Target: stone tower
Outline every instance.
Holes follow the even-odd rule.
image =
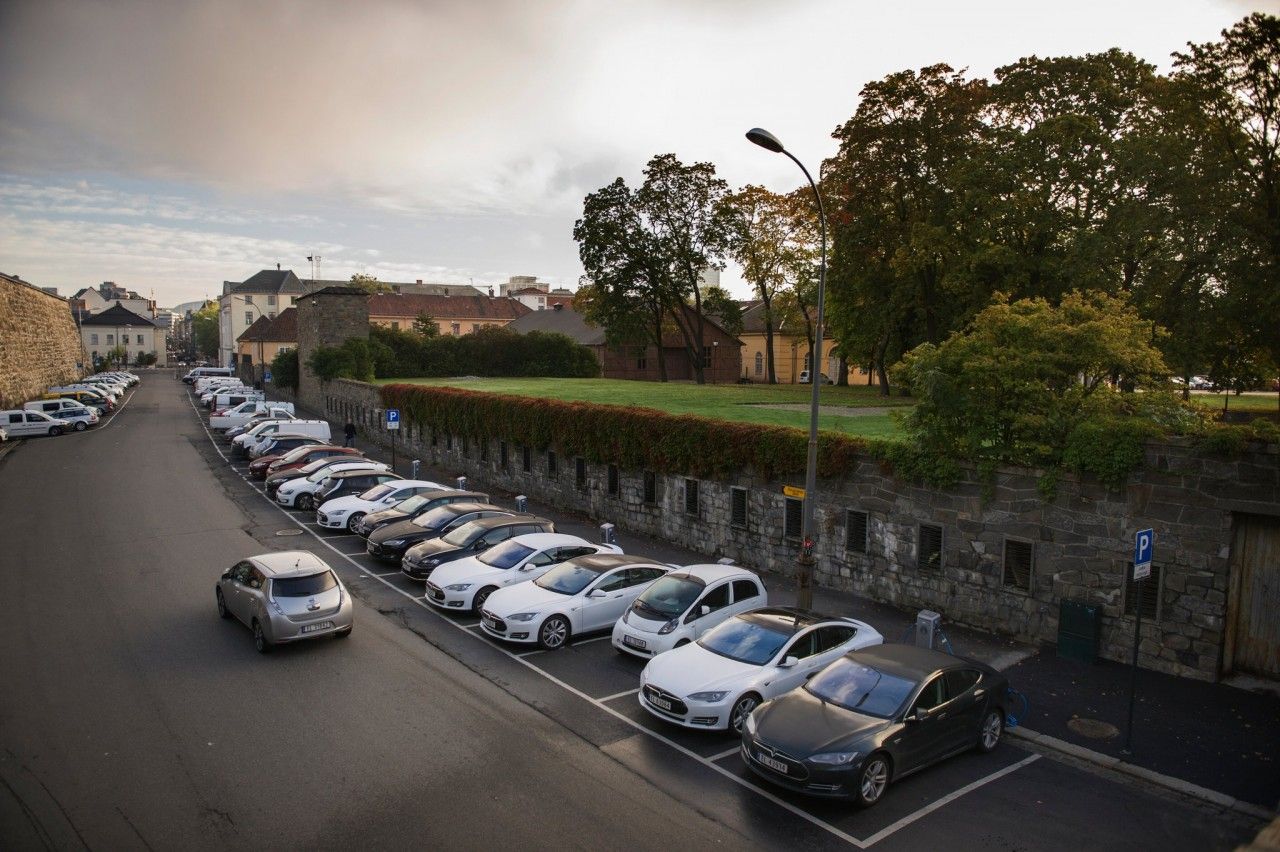
[[[331,286],[299,297],[296,305],[298,320],[299,402],[315,411],[324,411],[324,396],[321,382],[307,366],[308,357],[319,346],[338,346],[353,337],[368,339],[369,333],[368,293],[358,288],[338,286]]]

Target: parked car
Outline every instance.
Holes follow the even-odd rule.
[[[408,549],[473,520],[490,517],[512,515],[512,511],[492,504],[458,501],[436,507],[412,520],[389,524],[368,536],[366,550],[369,555],[385,561],[400,562]]]
[[[370,513],[353,525],[353,531],[362,537],[368,539],[372,533],[393,523],[412,520],[439,506],[463,501],[489,503],[488,495],[480,492],[463,491],[455,489],[441,489],[421,493],[385,510]]]
[[[759,704],[793,689],[844,653],[884,642],[880,633],[863,621],[819,614],[801,609],[780,607],[757,610],[732,617],[694,642],[652,658],[641,673],[640,706],[653,715],[684,727],[741,731],[745,720]]]
[[[325,443],[317,438],[302,435],[276,434],[261,448],[258,458],[270,456],[278,457],[288,452],[301,447],[322,445]]]
[[[44,396],[45,399],[72,399],[96,410],[100,417],[105,415],[114,409],[114,405],[108,397],[100,392],[87,390],[77,390],[55,387],[50,389]]]
[[[265,490],[268,497],[274,498],[281,486],[287,482],[298,478],[310,476],[331,466],[344,462],[352,462],[373,463],[358,453],[335,455],[316,459],[302,466],[273,473],[269,472],[264,483]]]
[[[541,533],[516,536],[480,553],[442,565],[435,570],[426,584],[426,602],[442,609],[473,612],[478,615],[492,592],[536,579],[557,565],[570,559],[598,553],[623,553],[617,545],[592,543],[576,536],[557,533]]]
[[[238,437],[251,431],[256,427],[264,423],[286,423],[300,418],[286,412],[279,412],[274,411],[254,416],[242,425],[229,428],[223,432],[223,436],[234,448]]]
[[[1207,376],[1193,376],[1189,384],[1190,389],[1208,391],[1214,390],[1214,384]]]
[[[547,519],[527,514],[513,514],[473,520],[449,530],[440,536],[418,544],[407,550],[401,563],[401,572],[411,579],[426,581],[440,565],[483,552],[503,541],[518,535],[555,531],[555,524]]]
[[[768,604],[767,593],[759,577],[747,569],[729,565],[706,564],[687,566],[667,574],[653,583],[613,625],[612,644],[618,651],[647,659],[692,641],[731,617]]]
[[[979,662],[909,645],[881,645],[839,657],[801,687],[761,705],[745,720],[741,751],[750,770],[773,784],[810,795],[850,799],[863,808],[878,803],[891,782],[951,756],[975,748],[986,753],[997,747],[1004,730],[1008,682],[1004,675]]]
[[[798,384],[808,384],[810,381],[810,370],[803,370],[799,375]],[[828,385],[832,384],[832,380],[824,373],[820,374],[819,384]]]
[[[25,403],[23,409],[29,411],[40,411],[52,417],[68,421],[75,431],[82,431],[91,426],[97,425],[99,418],[96,410],[92,409],[77,401],[69,399],[56,399],[54,400],[38,400]]]
[[[57,436],[73,427],[65,420],[51,417],[43,412],[19,410],[0,411],[0,425],[3,425],[9,438],[30,437],[41,435]]]
[[[392,507],[408,498],[430,491],[439,491],[444,486],[430,481],[401,479],[386,482],[359,494],[332,498],[321,504],[317,510],[317,525],[326,528],[351,530],[367,513]]]
[[[253,479],[263,480],[271,473],[302,467],[318,459],[336,456],[358,456],[360,451],[350,448],[338,447],[328,444],[318,444],[299,447],[279,455],[274,454],[261,456],[249,464],[249,473]]]
[[[247,433],[236,438],[234,446],[238,446],[242,454],[252,458],[262,455],[265,448],[277,435],[305,436],[316,439],[321,443],[329,443],[331,438],[329,425],[325,420],[296,420],[280,421],[274,424],[269,423],[263,424],[260,431]]]
[[[233,376],[235,371],[231,368],[219,367],[199,366],[194,368],[182,377],[182,381],[188,384],[194,384],[198,379],[206,377],[217,376],[229,377]]]
[[[250,388],[243,387],[228,391],[222,388],[211,395],[208,402],[204,404],[211,410],[211,414],[224,411],[241,405],[247,402],[262,402],[265,398],[264,392]]]
[[[49,389],[53,391],[76,390],[86,390],[97,394],[108,400],[113,406],[119,403],[120,398],[120,394],[102,385],[79,382],[68,385]]]
[[[320,483],[313,496],[315,506],[319,507],[328,502],[350,496],[356,496],[384,483],[402,480],[401,476],[385,470],[360,470],[336,472]]]
[[[343,471],[387,472],[387,465],[366,460],[359,461],[339,461],[332,465],[324,467],[307,476],[287,481],[280,485],[275,494],[275,500],[280,506],[292,507],[307,512],[314,510],[316,503],[315,495],[322,483],[336,473]]]
[[[238,404],[212,412],[209,421],[209,428],[213,430],[226,430],[246,423],[258,416],[277,417],[286,414],[292,417],[295,413],[294,405],[290,403],[264,401],[260,398],[242,401]]]
[[[307,551],[284,551],[254,556],[236,563],[218,579],[215,591],[217,610],[222,619],[238,619],[252,630],[255,646],[260,653],[268,653],[274,645],[324,636],[346,637],[351,633],[354,621],[352,599],[336,574],[322,559]]]
[[[575,558],[555,567],[534,581],[495,591],[490,595],[481,611],[481,629],[490,636],[517,643],[536,643],[546,650],[563,647],[572,636],[610,628],[646,587],[673,567],[644,557],[618,554],[596,554]]]

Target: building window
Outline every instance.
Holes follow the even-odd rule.
[[[99,345],[99,338],[97,333],[93,333],[90,335],[91,339],[91,345]]]
[[[446,451],[452,451],[453,445],[452,435],[447,433],[446,438]]]
[[[400,330],[400,323],[397,321],[392,321],[391,326],[392,330],[396,331]]]
[[[547,450],[547,475],[550,477],[554,477],[557,473],[557,464],[556,453],[552,450]]]
[[[940,570],[942,566],[942,558],[943,534],[942,527],[937,525],[921,524],[919,528],[918,539],[918,568],[925,570]]]
[[[657,476],[655,472],[651,471],[644,471],[643,476],[643,501],[647,504],[656,504],[658,500]]]
[[[459,323],[451,323],[451,334],[454,336],[460,336],[461,332],[461,328]]]
[[[469,458],[469,437],[465,435],[461,437],[461,455],[465,458]]]
[[[488,461],[489,457],[489,443],[487,439],[482,439],[479,445],[480,451],[480,461]]]
[[[764,361],[764,354],[761,352],[756,352],[754,360],[754,371],[756,376],[759,377],[763,375]]]
[[[575,486],[580,491],[585,491],[587,487],[586,466],[585,459],[581,457],[575,457]]]
[[[698,480],[692,479],[684,479],[684,509],[686,514],[697,516],[699,513],[699,507],[698,503],[699,493],[699,484]]]
[[[297,303],[297,298],[299,297],[291,297],[290,300],[290,304],[292,305],[296,305]]]
[[[1031,542],[1006,538],[1004,550],[1003,579],[1004,586],[1030,592],[1034,565],[1034,546]]]
[[[525,473],[531,473],[532,469],[531,456],[531,450],[529,446],[526,445],[521,447],[522,465],[522,471]]]
[[[742,528],[747,527],[748,513],[747,489],[739,487],[730,487],[731,509],[731,516],[730,520],[731,526]]]
[[[866,553],[868,549],[868,515],[865,511],[851,510],[846,510],[846,550],[858,553]]]
[[[1159,621],[1162,614],[1161,603],[1163,587],[1163,566],[1152,564],[1150,575],[1144,580],[1137,582],[1133,580],[1133,562],[1127,562],[1125,566],[1124,585],[1124,615],[1133,616],[1138,609],[1139,590],[1141,590],[1141,616],[1144,620]]]
[[[647,370],[647,348],[643,347],[637,348],[636,361],[636,370]]]
[[[273,294],[268,294],[266,298],[266,302],[268,306],[276,306],[276,296]]]
[[[797,539],[802,535],[803,517],[803,500],[789,497],[785,497],[784,502],[784,538]]]
[[[509,460],[508,446],[505,441],[501,441],[499,446],[500,452],[500,465],[501,469],[505,470],[508,468]]]
[[[250,311],[245,311],[245,325],[252,325],[253,321],[253,313]]]
[[[114,342],[114,334],[106,334],[106,343],[111,346]]]
[[[245,304],[253,304],[253,294],[244,294],[244,300]]]
[[[611,496],[618,496],[620,490],[619,485],[619,471],[616,465],[610,464],[607,468],[607,493]]]
[[[140,334],[136,336],[136,343],[140,346],[144,345],[144,336]]]

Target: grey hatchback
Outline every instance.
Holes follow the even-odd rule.
[[[237,618],[252,630],[256,650],[266,654],[277,644],[330,635],[346,638],[353,628],[353,609],[351,597],[333,570],[323,560],[308,551],[287,551],[254,556],[236,563],[221,576],[215,587],[218,614],[225,619]]]

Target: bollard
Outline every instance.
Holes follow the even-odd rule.
[[[523,513],[527,511],[527,496],[523,495],[517,495],[514,499],[516,511]]]
[[[600,525],[600,537],[601,543],[606,544],[617,545],[615,524],[609,523],[604,523]]]
[[[456,479],[456,488],[459,490],[466,490],[467,486],[467,476],[458,476]]]
[[[411,479],[418,479],[421,461],[418,458],[411,461]]]
[[[923,610],[918,613],[915,628],[915,646],[934,650],[940,633],[941,621],[941,615],[935,612],[927,610]]]

